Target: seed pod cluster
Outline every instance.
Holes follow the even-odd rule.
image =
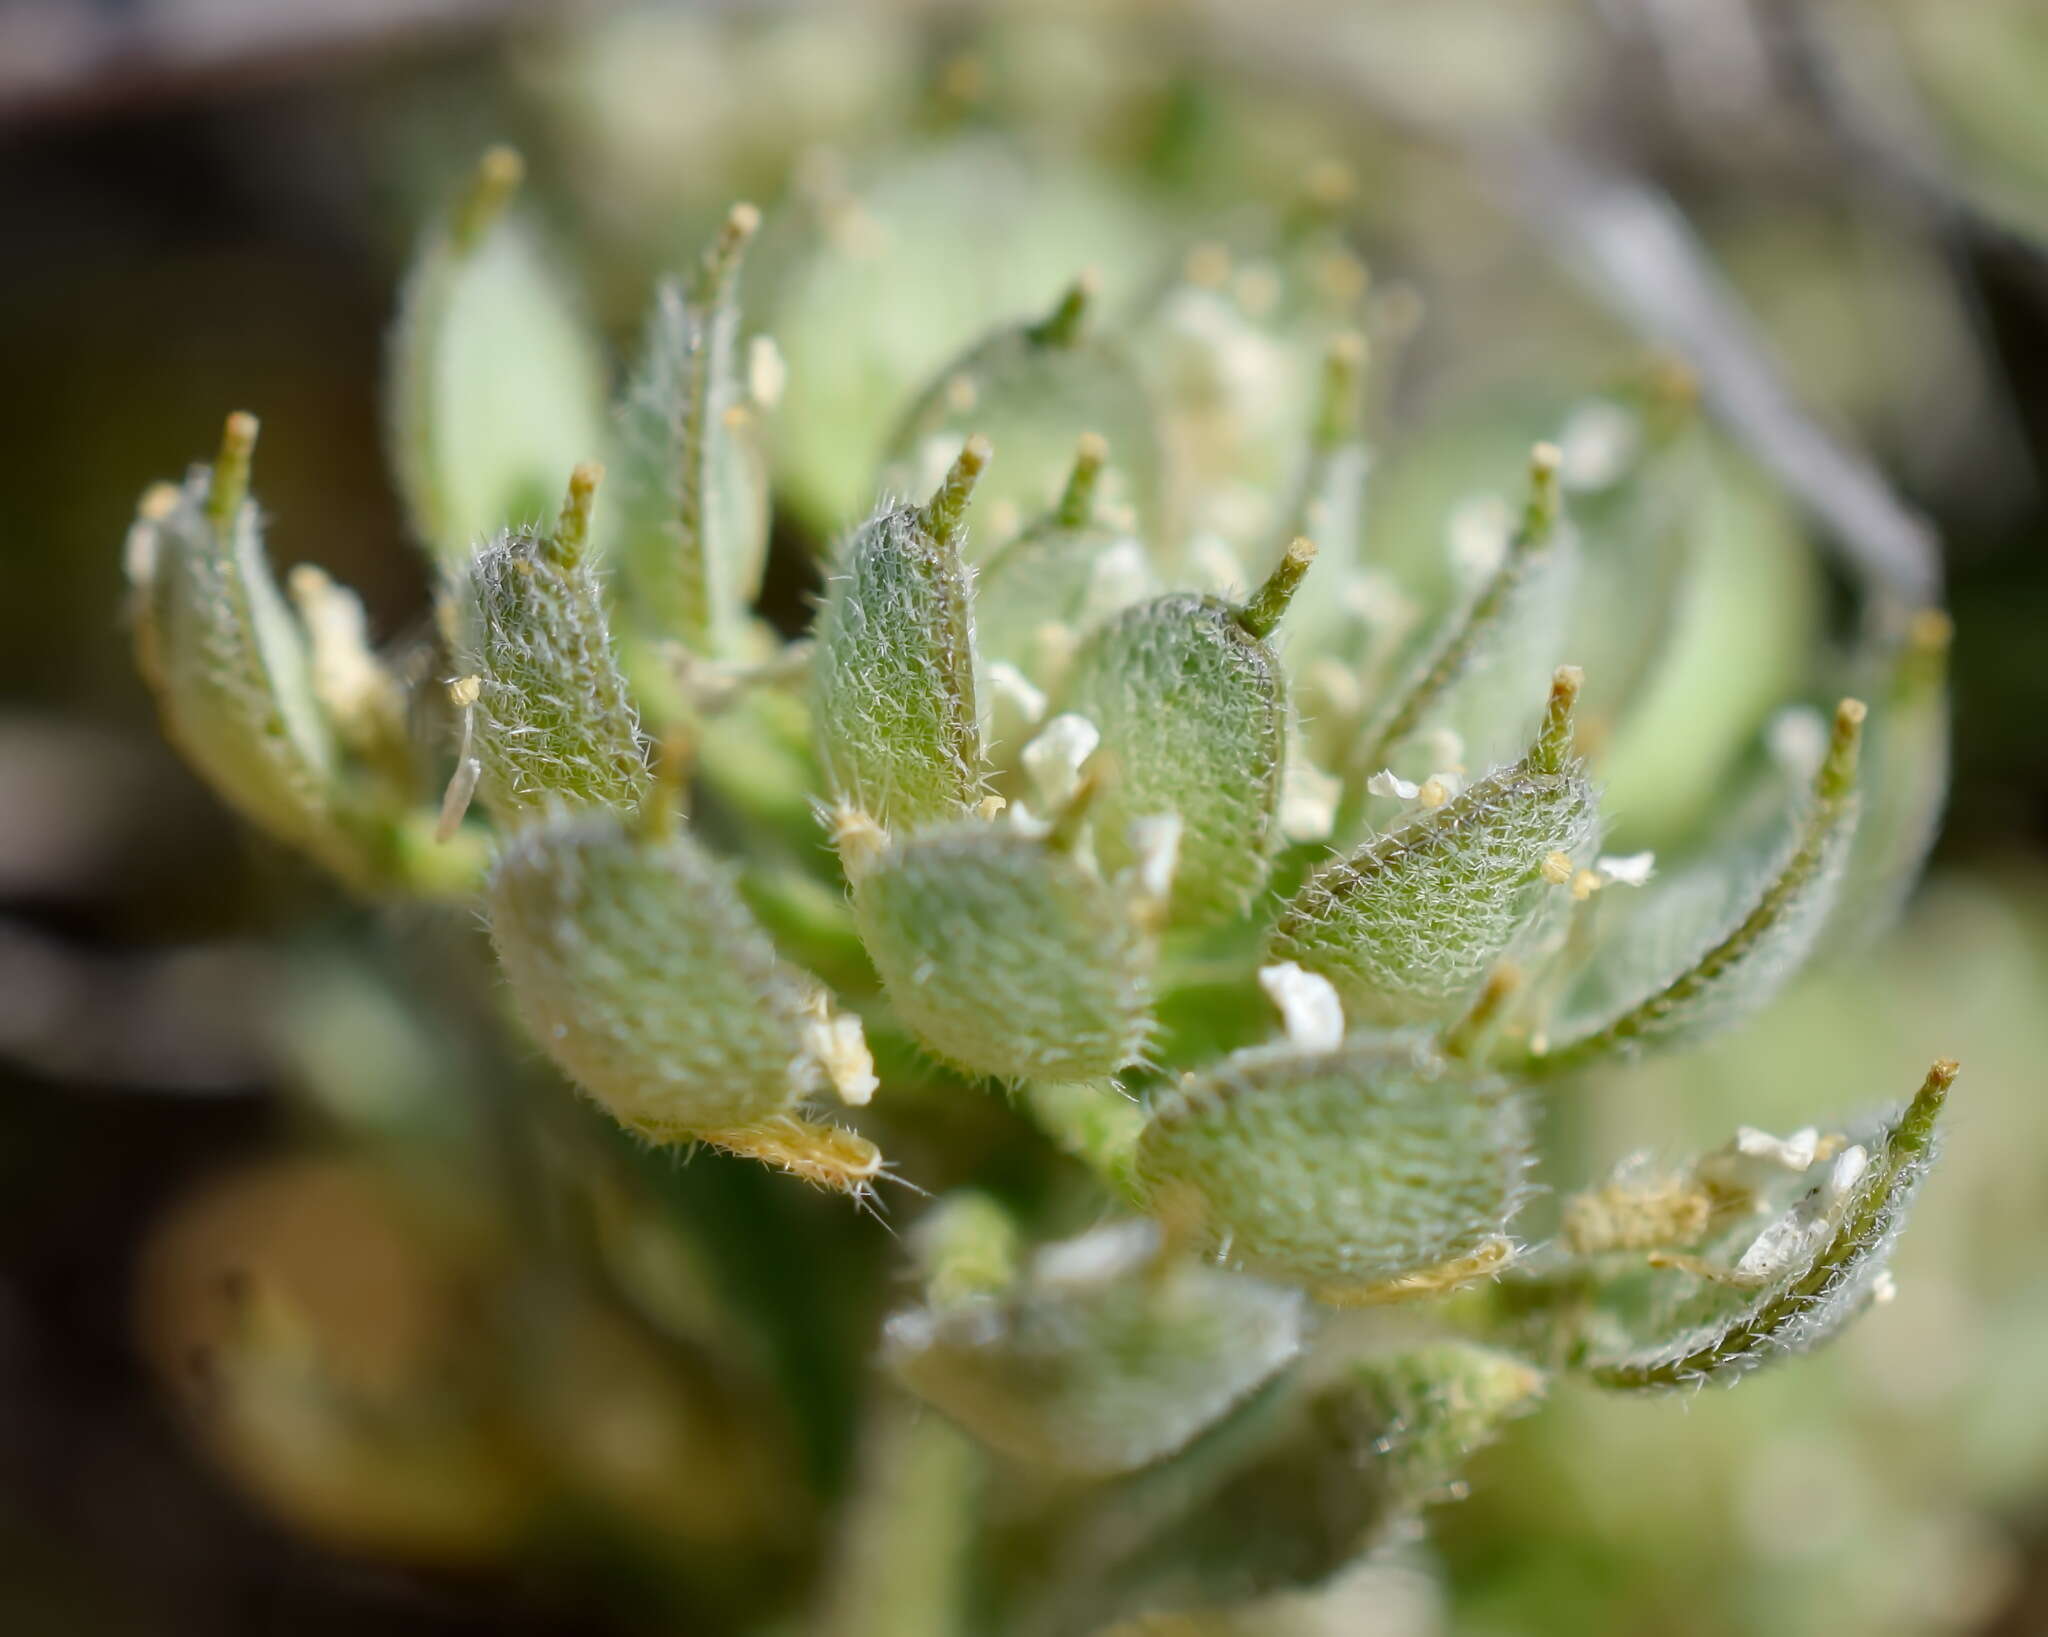
[[[1754,780],[1670,860],[1601,854],[1627,721],[1680,624],[1694,464],[1658,391],[1583,405],[1530,456],[1522,515],[1453,539],[1459,574],[1419,573],[1374,514],[1365,350],[1398,338],[1334,221],[1327,176],[1260,258],[1205,246],[1114,335],[1085,277],[1047,314],[930,341],[952,360],[901,406],[864,400],[858,425],[800,429],[779,453],[773,492],[815,505],[881,446],[850,530],[775,518],[776,550],[816,546],[821,592],[806,636],[777,636],[786,603],[761,597],[771,536],[768,416],[784,382],[768,333],[743,341],[738,268],[760,216],[736,205],[691,276],[659,286],[609,431],[595,415],[597,354],[536,243],[507,211],[519,166],[499,152],[423,249],[393,341],[390,419],[401,492],[442,588],[439,654],[401,667],[371,650],[362,603],[310,566],[278,593],[247,484],[253,421],[237,416],[214,466],[148,493],[128,543],[138,657],[179,748],[241,814],[367,893],[480,900],[505,995],[536,1047],[610,1119],[546,1115],[594,1144],[711,1147],[864,1198],[888,1171],[862,1117],[826,1114],[901,1082],[878,1110],[908,1180],[956,1179],[906,1237],[924,1259],[924,1295],[886,1326],[888,1465],[919,1493],[872,1532],[915,1556],[906,1519],[945,1516],[949,1552],[977,1527],[978,1446],[1044,1472],[991,1514],[1047,1559],[1087,1564],[1085,1607],[1035,1603],[1014,1629],[1048,1630],[1306,1585],[1395,1537],[1558,1366],[1620,1391],[1724,1379],[1819,1343],[1885,1291],[1889,1248],[1931,1158],[1947,1063],[1902,1115],[1855,1135],[1739,1138],[1681,1166],[1629,1160],[1566,1202],[1553,1243],[1516,1239],[1535,1155],[1533,1087],[1722,1029],[1768,1002],[1814,954],[1890,913],[1927,848],[1945,777],[1944,616],[1871,621],[1877,650],[1801,686],[1869,680],[1872,700],[1772,735],[1799,774]],[[778,245],[775,285],[802,292],[863,286],[852,244],[895,277],[906,251],[863,233],[859,203],[811,177],[824,243]],[[1386,1347],[1387,1327],[1335,1321],[1303,1359],[1318,1308],[1419,1301],[1456,1292],[1471,1337]],[[715,1161],[707,1198],[759,1212],[768,1257],[814,1230]],[[833,1265],[817,1280],[819,1359],[848,1352]],[[727,1515],[666,1483],[658,1492],[715,1535]],[[636,1245],[621,1289],[663,1322]],[[973,1436],[902,1418],[902,1386]],[[593,1483],[610,1450],[554,1451]],[[1857,823],[1867,715],[1870,822]],[[601,510],[597,453],[618,473]]]

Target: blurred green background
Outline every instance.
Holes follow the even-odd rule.
[[[264,416],[263,491],[282,560],[318,562],[362,591],[385,638],[421,628],[428,590],[385,479],[375,405],[383,334],[414,229],[489,140],[519,144],[559,252],[610,336],[628,336],[644,286],[741,195],[770,211],[748,301],[794,362],[785,428],[876,416],[985,322],[1030,307],[1084,263],[1136,288],[1189,245],[1289,207],[1319,163],[1339,159],[1355,180],[1347,227],[1408,338],[1380,391],[1375,538],[1397,562],[1431,557],[1453,505],[1491,486],[1564,405],[1643,361],[1673,289],[1599,264],[1595,223],[1528,161],[1559,157],[1677,204],[1796,400],[1935,529],[1956,618],[1956,782],[1935,867],[1897,932],[1815,975],[1755,1029],[1692,1058],[1619,1077],[1558,1117],[1567,1154],[1712,1145],[1738,1122],[1780,1127],[1902,1096],[1937,1054],[1964,1060],[1952,1145],[1899,1256],[1900,1297],[1826,1355],[1690,1401],[1621,1402],[1568,1386],[1482,1461],[1430,1547],[1447,1629],[1490,1637],[1672,1633],[2021,1633],[2048,1630],[2048,866],[2048,690],[2038,680],[2048,597],[2048,12],[2032,0],[1688,6],[1657,0],[1376,0],[1372,3],[579,7],[16,1],[0,5],[0,949],[0,1629],[34,1633],[603,1632],[648,1629],[640,1569],[589,1550],[539,1562],[468,1549],[400,1569],[335,1527],[286,1528],[199,1455],[174,1392],[181,1322],[148,1272],[173,1201],[329,1126],[377,1128],[388,1088],[526,1073],[490,1057],[487,1000],[446,979],[434,928],[348,908],[226,818],[162,744],[120,626],[119,540],[139,488],[205,453],[229,407]],[[1795,677],[1807,612],[1847,606],[1842,492],[1759,468],[1773,434],[1736,409],[1707,536],[1713,566],[1679,640],[1720,704],[1678,688],[1615,760],[1623,845],[1681,841],[1679,766],[1723,769]],[[872,450],[786,445],[769,613],[799,623],[815,544],[860,505]],[[807,1200],[787,1209],[792,1243],[847,1242],[823,1349],[857,1351],[874,1311],[874,1226]],[[823,275],[776,238],[797,219],[897,250]],[[401,1326],[382,1287],[345,1321],[380,1335]],[[377,1235],[343,1213],[334,1241],[374,1264]],[[393,942],[395,978],[362,978],[364,947]],[[725,1631],[713,1596],[665,1627]],[[433,996],[430,1044],[391,989]],[[1365,1607],[1328,1630],[1415,1629]],[[303,1005],[295,1056],[267,1020]],[[706,1166],[709,1200],[754,1186]]]

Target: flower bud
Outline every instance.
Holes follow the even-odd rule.
[[[960,556],[965,506],[991,454],[985,441],[973,439],[927,506],[886,509],[861,527],[844,548],[831,578],[819,620],[814,676],[814,710],[820,759],[833,800],[893,827],[934,823],[969,811],[981,794],[983,762],[975,699],[973,636],[966,575]]]
[[[1328,1300],[1354,1300],[1402,1294],[1395,1282],[1440,1288],[1498,1268],[1513,1251],[1505,1230],[1523,1197],[1530,1138],[1523,1106],[1504,1081],[1459,1062],[1433,1059],[1398,1039],[1357,1039],[1325,1052],[1305,1052],[1288,1045],[1242,1050],[1161,1097],[1138,1143],[1136,1172],[1157,1211],[1191,1214],[1204,1240],[1237,1266],[1312,1286]]]

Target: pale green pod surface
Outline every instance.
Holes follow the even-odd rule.
[[[1124,1608],[1179,1611],[1157,1626],[1162,1633],[1267,1633],[1273,1627],[1252,1617],[1245,1600],[1318,1587],[1377,1552],[1413,1538],[1416,1512],[1424,1504],[1452,1497],[1457,1468],[1514,1416],[1531,1408],[1544,1385],[1543,1373],[1505,1353],[1454,1341],[1304,1371],[1251,1400],[1180,1457],[1120,1480],[1075,1520],[1077,1535],[1116,1543],[1122,1552],[1098,1600]]]
[[[1289,539],[1305,537],[1317,543],[1319,586],[1325,594],[1305,600],[1289,615],[1289,662],[1298,676],[1305,658],[1343,647],[1342,637],[1357,617],[1334,589],[1351,580],[1361,565],[1366,519],[1366,492],[1372,454],[1361,433],[1366,342],[1361,332],[1345,331],[1332,338],[1324,354],[1315,418],[1310,430],[1307,453],[1286,524],[1276,545],[1282,550]]]
[[[1461,1266],[1487,1270],[1508,1259],[1507,1226],[1523,1197],[1530,1140],[1523,1106],[1506,1081],[1461,1062],[1436,1060],[1400,1039],[1356,1039],[1319,1053],[1284,1046],[1243,1050],[1162,1096],[1138,1144],[1136,1172],[1157,1211],[1193,1215],[1206,1242],[1237,1266],[1316,1287],[1335,1300],[1407,1279],[1453,1283]]]
[[[965,501],[990,453],[977,439],[969,445],[929,505],[883,510],[854,533],[831,572],[817,626],[813,705],[819,757],[832,798],[891,827],[922,825],[960,815],[982,795],[983,763],[975,699],[973,635],[967,576],[960,557]]]
[[[1519,525],[1475,586],[1424,640],[1378,714],[1351,752],[1351,770],[1359,782],[1388,763],[1419,729],[1446,725],[1460,732],[1475,754],[1491,756],[1506,747],[1486,743],[1501,723],[1513,723],[1516,712],[1560,660],[1577,562],[1574,535],[1563,525],[1558,472],[1561,454],[1553,445],[1537,444],[1530,457],[1530,490]]]
[[[730,654],[741,619],[759,592],[770,524],[766,465],[757,408],[747,397],[735,356],[738,316],[735,289],[740,253],[759,221],[753,206],[736,205],[688,291],[675,279],[661,284],[645,327],[642,353],[619,408],[617,434],[618,541],[628,601],[653,637],[682,641],[701,655]]]
[[[1936,1157],[1938,1117],[1958,1071],[1954,1061],[1935,1063],[1911,1104],[1862,1143],[1818,1160],[1822,1180],[1760,1233],[1731,1273],[1704,1280],[1694,1298],[1666,1314],[1659,1334],[1630,1348],[1593,1352],[1582,1366],[1599,1385],[1622,1390],[1663,1390],[1736,1380],[1773,1360],[1805,1353],[1825,1343],[1887,1290],[1889,1258],[1915,1195]],[[1700,1281],[1692,1258],[1655,1277]]]
[[[1131,507],[1139,534],[1152,539],[1161,527],[1162,461],[1155,413],[1137,369],[1120,346],[1094,333],[1089,321],[1094,282],[1078,280],[1046,318],[999,329],[947,364],[915,402],[887,447],[879,487],[885,492],[919,492],[938,479],[972,432],[987,436],[1004,456],[982,499],[991,523],[979,543],[982,554],[1057,501],[1068,472],[1077,432],[1095,430],[1118,452],[1116,500]]]
[[[1445,1341],[1389,1355],[1368,1357],[1349,1367],[1340,1379],[1355,1397],[1358,1411],[1380,1427],[1380,1457],[1390,1490],[1412,1504],[1445,1497],[1469,1458],[1496,1439],[1506,1421],[1535,1407],[1547,1381],[1542,1371],[1512,1353],[1459,1341]]]
[[[1127,610],[1095,632],[1074,660],[1061,708],[1087,718],[1098,730],[1108,773],[1093,810],[1095,846],[1106,868],[1125,868],[1135,856],[1132,826],[1140,820],[1176,813],[1184,823],[1171,900],[1172,918],[1181,925],[1208,924],[1240,914],[1265,883],[1274,846],[1286,744],[1287,712],[1284,672],[1262,636],[1273,623],[1253,613],[1267,600],[1270,586],[1246,609],[1195,593],[1175,593]],[[1308,558],[1291,552],[1287,564],[1306,570]]]
[[[1002,1293],[897,1314],[886,1327],[886,1358],[905,1384],[996,1450],[1017,1460],[1077,1476],[1102,1477],[1143,1466],[1183,1446],[1292,1358],[1301,1346],[1304,1305],[1296,1292],[1194,1264],[1157,1268],[1159,1231],[1150,1223],[1119,1223],[1040,1251],[1021,1280]]]
[[[362,862],[336,815],[337,749],[314,690],[307,637],[278,590],[265,556],[257,507],[247,494],[249,460],[257,429],[252,416],[231,416],[219,464],[196,469],[183,488],[160,486],[146,496],[127,543],[127,571],[133,587],[138,664],[155,692],[168,735],[223,799],[263,829],[352,876]]]
[[[1848,946],[1867,942],[1897,921],[1937,837],[1948,792],[1950,761],[1950,703],[1947,675],[1953,622],[1939,610],[1924,610],[1913,618],[1875,707],[1866,737],[1863,811],[1849,858],[1836,922],[1829,927],[1828,942]]]
[[[626,1127],[660,1142],[747,1126],[783,1113],[824,1082],[805,1046],[807,988],[782,964],[724,872],[687,834],[646,837],[615,814],[558,814],[517,831],[503,851],[486,892],[492,940],[522,1020],[555,1064]]]
[[[487,152],[466,194],[423,243],[403,293],[387,366],[386,427],[390,456],[414,532],[445,570],[460,568],[477,544],[511,522],[543,516],[554,500],[562,470],[603,446],[602,366],[598,351],[550,263],[528,232],[502,215],[524,172],[518,156],[506,148]]]
[[[1536,919],[1545,896],[1563,897],[1569,877],[1598,836],[1595,794],[1570,746],[1572,702],[1578,690],[1579,674],[1567,667],[1554,682],[1549,714],[1538,740],[1521,760],[1491,772],[1436,808],[1419,809],[1407,822],[1321,868],[1287,904],[1267,939],[1270,961],[1291,961],[1330,980],[1353,1020],[1391,1025],[1448,1020],[1468,1007],[1490,970]]]
[[[994,554],[977,576],[974,592],[977,653],[984,666],[1007,665],[1043,685],[1047,637],[1072,639],[1155,589],[1143,546],[1129,530],[1110,521],[1096,502],[1097,487],[1109,453],[1100,439],[1085,438],[1061,502]]]
[[[595,474],[581,468],[569,504],[585,508],[580,524],[566,512],[564,525],[548,536],[527,529],[499,534],[467,567],[460,664],[477,682],[472,735],[485,797],[498,821],[509,824],[558,806],[637,811],[650,783],[635,710],[611,645],[601,585],[587,554],[587,510]]]
[[[935,1055],[969,1073],[1008,1079],[1080,1080],[1110,1074],[1139,1058],[1149,1037],[1156,943],[1137,899],[1065,850],[1005,825],[968,820],[903,839],[852,872],[856,921],[897,1015]]]
[[[1858,819],[1857,763],[1865,706],[1846,699],[1837,708],[1830,742],[1812,790],[1786,840],[1753,881],[1675,880],[1669,891],[1640,905],[1631,927],[1606,950],[1585,982],[1601,998],[1596,1005],[1570,1004],[1553,1039],[1522,1057],[1516,1066],[1526,1073],[1558,1074],[1610,1055],[1704,1037],[1754,1014],[1779,993],[1811,955],[1837,902]]]

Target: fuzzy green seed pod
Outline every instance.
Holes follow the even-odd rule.
[[[363,860],[336,815],[336,741],[316,696],[308,640],[276,586],[264,552],[258,510],[247,489],[258,422],[238,413],[227,420],[220,457],[212,468],[197,468],[182,489],[161,485],[146,494],[126,546],[139,666],[156,694],[167,733],[224,799],[260,827],[347,875],[358,875]]]
[[[1018,1460],[1080,1477],[1102,1477],[1143,1466],[1183,1446],[1292,1358],[1301,1346],[1304,1307],[1296,1292],[1186,1263],[1159,1266],[1160,1236],[1154,1224],[1127,1221],[1039,1251],[1021,1280],[1004,1291],[901,1312],[887,1324],[886,1360],[905,1384],[994,1448]]]
[[[1598,1384],[1619,1390],[1667,1390],[1710,1382],[1729,1383],[1776,1359],[1808,1352],[1832,1337],[1885,1291],[1888,1260],[1917,1190],[1935,1159],[1938,1117],[1959,1069],[1952,1060],[1935,1063],[1912,1102],[1866,1144],[1853,1145],[1819,1162],[1828,1176],[1760,1235],[1732,1273],[1712,1277],[1699,1303],[1654,1342],[1626,1351],[1593,1356],[1584,1367]],[[1667,1260],[1693,1278],[1703,1271],[1689,1257]]]
[[[1413,1538],[1416,1511],[1424,1504],[1456,1497],[1456,1462],[1491,1441],[1505,1422],[1532,1407],[1545,1382],[1541,1372],[1505,1353],[1454,1341],[1299,1370],[1247,1402],[1180,1457],[1116,1481],[1071,1526],[1083,1541],[1106,1540],[1119,1555],[1106,1599],[1122,1606],[1183,1611],[1152,1624],[1116,1627],[1117,1637],[1152,1631],[1177,1637],[1246,1637],[1272,1629],[1245,1600],[1317,1587],[1376,1552]]]
[[[545,515],[564,467],[601,444],[602,361],[560,281],[533,239],[505,213],[525,174],[519,154],[501,146],[485,153],[462,197],[422,243],[404,291],[391,343],[385,419],[390,457],[414,532],[444,570],[459,569],[476,546],[512,519]]]
[[[1476,673],[1501,668],[1498,662],[1518,643],[1526,647],[1562,623],[1567,552],[1561,528],[1560,451],[1552,444],[1539,444],[1530,452],[1529,493],[1518,528],[1481,584],[1437,629],[1354,751],[1354,770],[1362,775],[1385,765],[1393,752],[1415,731],[1438,719],[1454,692]]]
[[[1086,274],[1067,290],[1054,310],[1041,320],[1001,327],[946,365],[909,410],[888,447],[880,486],[885,492],[921,489],[955,457],[969,431],[986,434],[1004,453],[1004,463],[984,498],[993,520],[981,554],[1054,502],[1067,469],[1077,426],[1095,426],[1119,452],[1118,473],[1141,532],[1148,535],[1159,527],[1162,455],[1153,407],[1135,367],[1120,347],[1094,333],[1089,322],[1097,285]]]
[[[1453,1496],[1458,1475],[1472,1455],[1495,1440],[1506,1421],[1535,1407],[1546,1385],[1545,1373],[1513,1354],[1464,1342],[1446,1341],[1387,1356],[1367,1358],[1349,1368],[1342,1379],[1356,1395],[1360,1412],[1381,1428],[1377,1441],[1387,1486],[1410,1504]]]
[[[1243,608],[1206,596],[1179,592],[1127,610],[1096,633],[1076,656],[1062,707],[1095,725],[1110,771],[1095,810],[1095,846],[1106,867],[1117,870],[1131,862],[1133,824],[1164,814],[1177,814],[1183,825],[1180,860],[1172,894],[1172,917],[1183,926],[1210,923],[1240,914],[1265,882],[1273,849],[1286,749],[1287,711],[1284,672],[1266,641],[1313,559],[1315,549],[1305,540],[1295,542],[1274,575]]]
[[[966,572],[960,559],[965,507],[992,453],[986,441],[971,438],[928,505],[885,509],[858,530],[840,553],[820,615],[813,675],[818,754],[833,799],[892,827],[925,824],[959,816],[981,796],[983,761],[975,698],[973,633]]]
[[[1488,972],[1532,922],[1546,895],[1557,895],[1598,834],[1594,793],[1571,749],[1571,714],[1582,676],[1568,666],[1557,673],[1543,727],[1525,757],[1478,780],[1463,791],[1319,870],[1284,908],[1268,939],[1269,960],[1292,961],[1331,980],[1352,1018],[1385,1025],[1444,1021],[1469,1006]]]
[[[701,655],[732,652],[737,623],[758,593],[766,556],[769,519],[766,464],[757,407],[746,396],[735,354],[738,323],[735,289],[741,256],[760,221],[753,205],[735,205],[688,291],[674,279],[660,285],[645,327],[642,354],[618,413],[619,544],[626,590],[650,631],[682,641]]]
[[[1245,1269],[1310,1285],[1330,1300],[1378,1299],[1448,1287],[1503,1265],[1512,1251],[1506,1228],[1522,1199],[1530,1139],[1522,1105],[1505,1080],[1458,1062],[1435,1059],[1401,1039],[1360,1039],[1320,1052],[1285,1046],[1250,1048],[1183,1082],[1159,1101],[1138,1144],[1136,1172],[1158,1212],[1191,1214],[1205,1242]]]
[[[473,679],[473,736],[484,794],[499,822],[509,825],[559,805],[636,812],[650,785],[634,706],[612,648],[601,585],[590,559],[588,530],[600,468],[587,464],[576,469],[558,527],[546,534],[526,529],[502,533],[467,566],[460,664]]]
[[[1150,1033],[1156,939],[1150,927],[1156,905],[1141,884],[1108,881],[1054,837],[1042,840],[1011,825],[967,820],[891,842],[857,817],[842,821],[839,845],[851,879],[857,924],[897,1014],[935,1055],[969,1073],[1007,1079],[1081,1080],[1113,1073],[1140,1057]]]
[[[1702,1037],[1754,1013],[1784,988],[1812,952],[1837,900],[1858,814],[1856,771],[1865,706],[1848,698],[1837,707],[1830,741],[1803,813],[1768,870],[1697,938],[1656,960],[1630,959],[1620,978],[1628,985],[1624,1000],[1587,1020],[1568,1019],[1559,1038],[1517,1060],[1523,1073],[1565,1073],[1615,1053]],[[1637,947],[1657,948],[1660,903],[1653,900],[1640,911],[1646,924]],[[1696,919],[1697,903],[1680,887],[1669,906],[1689,931]]]
[[[524,1023],[560,1068],[625,1126],[659,1142],[679,1141],[785,1114],[824,1084],[822,1068],[805,1044],[813,997],[800,976],[783,965],[723,870],[688,834],[649,835],[612,813],[562,814],[520,829],[506,846],[489,883],[487,905],[493,942]]]
[[[1007,665],[1043,686],[1048,683],[1045,648],[1048,636],[1069,642],[1152,590],[1152,575],[1142,545],[1128,530],[1107,521],[1096,492],[1110,454],[1105,441],[1089,433],[1081,439],[1067,487],[1058,504],[994,554],[977,577],[975,590],[977,652],[985,667]]]
[[[1950,747],[1948,661],[1954,626],[1946,613],[1928,608],[1912,618],[1889,668],[1869,727],[1864,758],[1864,806],[1847,864],[1839,911],[1827,934],[1830,945],[1851,946],[1868,942],[1896,920],[1938,834],[1949,781]]]

